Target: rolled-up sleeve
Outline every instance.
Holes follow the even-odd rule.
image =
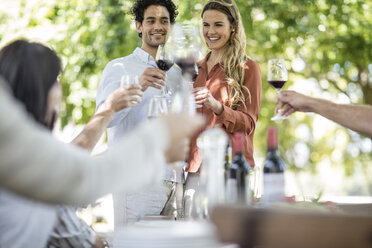
[[[124,138],[119,141],[117,145],[101,156],[93,157],[86,151],[57,141],[44,129],[26,117],[26,113],[22,111],[20,105],[0,88],[0,115],[4,117],[0,122],[0,185],[14,192],[42,201],[61,204],[84,205],[91,203],[96,199],[108,193],[127,191],[142,187],[162,180],[165,162],[164,153],[169,144],[169,136],[165,123],[160,120],[152,120],[139,126]]]

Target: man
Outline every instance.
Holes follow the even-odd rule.
[[[278,97],[276,111],[282,110],[281,115],[288,116],[296,111],[309,112],[314,112],[347,128],[348,128],[372,138],[372,107],[365,105],[352,105],[338,104],[325,100],[308,96],[292,91],[283,91]]]
[[[138,34],[142,39],[142,44],[141,48],[137,48],[128,56],[116,59],[108,63],[104,70],[100,85],[97,94],[97,108],[114,89],[119,88],[121,77],[126,74],[135,74],[139,76],[139,83],[142,87],[144,94],[142,98],[142,102],[131,108],[121,111],[115,115],[108,128],[108,141],[110,147],[121,137],[141,123],[147,120],[147,112],[150,99],[155,95],[160,94],[160,90],[165,84],[165,80],[169,81],[170,77],[176,75],[180,75],[180,71],[177,68],[173,67],[166,73],[158,68],[155,61],[156,53],[159,45],[166,42],[168,33],[172,24],[174,24],[177,14],[176,7],[171,0],[141,0],[134,3],[131,11],[135,18],[136,28]],[[144,215],[165,215],[182,214],[183,174],[183,168],[167,167],[165,174],[163,185],[157,185],[143,191],[125,195],[119,194],[114,195],[114,218],[116,227],[136,221]]]

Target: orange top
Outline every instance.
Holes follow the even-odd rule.
[[[192,138],[190,147],[190,151],[188,160],[189,166],[187,169],[188,172],[198,172],[201,165],[201,160],[196,143],[197,136],[204,130],[209,127],[220,126],[228,135],[232,142],[232,146],[234,149],[233,132],[242,132],[245,134],[244,141],[244,156],[253,168],[255,164],[253,154],[253,142],[254,132],[259,113],[261,97],[261,88],[262,86],[260,69],[258,64],[249,58],[245,64],[244,85],[249,89],[251,97],[251,102],[248,93],[244,92],[246,109],[240,102],[238,109],[234,110],[228,106],[229,95],[228,94],[228,86],[226,80],[224,80],[224,72],[221,64],[217,64],[213,67],[208,76],[207,65],[207,61],[210,55],[210,53],[198,64],[199,70],[199,74],[194,83],[194,87],[207,87],[215,99],[222,103],[223,107],[223,111],[220,115],[216,115],[210,108],[204,106],[196,110],[207,118],[205,128]]]

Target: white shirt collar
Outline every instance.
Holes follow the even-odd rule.
[[[148,53],[141,48],[137,47],[133,52],[134,55],[136,56],[142,61],[147,64],[149,64],[151,60],[152,61],[155,62],[155,59]]]

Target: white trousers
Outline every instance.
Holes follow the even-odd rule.
[[[183,217],[183,184],[169,181],[163,181],[163,183],[159,185],[152,185],[138,192],[127,194],[113,194],[114,210],[114,227],[116,228],[135,223],[145,216],[148,215],[166,215],[164,216],[172,215],[176,217]]]
[[[197,210],[195,208],[195,196],[197,193],[199,186],[200,174],[198,173],[188,173],[187,176],[185,184],[184,201],[184,214],[185,218],[196,217],[198,216]]]

